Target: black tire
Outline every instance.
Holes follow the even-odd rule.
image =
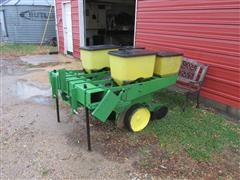
[[[161,119],[167,115],[168,111],[168,107],[167,106],[163,106],[161,107],[155,111],[151,113],[151,120],[156,120]]]

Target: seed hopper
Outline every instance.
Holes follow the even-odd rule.
[[[88,150],[91,150],[90,136],[89,117],[90,113],[92,115],[94,120],[105,122],[109,119],[113,119],[118,124],[123,123],[130,131],[137,132],[142,130],[146,127],[150,120],[155,118],[159,119],[167,114],[168,108],[159,102],[154,102],[153,94],[176,83],[178,68],[163,77],[154,73],[156,54],[142,49],[129,49],[127,50],[117,50],[109,52],[109,61],[106,66],[109,67],[110,63],[110,69],[105,68],[101,61],[101,66],[103,70],[88,70],[87,72],[84,70],[70,70],[62,69],[49,72],[49,77],[52,88],[52,97],[56,99],[57,114],[58,122],[60,122],[59,111],[59,95],[71,108],[73,113],[78,114],[78,108],[84,107],[86,111],[86,123],[88,142]],[[87,61],[91,61],[91,59],[84,59]],[[167,65],[166,68],[161,67],[166,71]]]

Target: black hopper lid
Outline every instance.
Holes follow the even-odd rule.
[[[183,56],[183,53],[168,51],[160,51],[162,52],[158,52],[157,55],[157,56],[162,57],[168,57],[179,56]]]
[[[156,52],[146,50],[142,49],[126,49],[124,50],[110,51],[109,54],[112,55],[122,57],[137,57],[141,56],[156,55]]]
[[[120,46],[110,44],[108,45],[98,45],[88,46],[80,47],[80,49],[85,50],[93,51],[98,50],[103,50],[112,49],[116,49],[120,47]]]

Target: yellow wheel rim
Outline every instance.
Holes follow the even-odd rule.
[[[143,130],[147,125],[150,119],[150,113],[148,109],[146,108],[140,108],[136,110],[133,114],[130,120],[130,126],[133,132],[137,132]]]

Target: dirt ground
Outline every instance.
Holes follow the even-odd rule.
[[[61,106],[61,115],[62,123],[57,123],[56,118],[55,104],[50,97],[50,88],[48,84],[48,80],[47,71],[52,69],[52,62],[39,65],[35,67],[31,64],[20,59],[14,60],[1,60],[1,97],[2,101],[1,108],[1,121],[0,125],[1,137],[1,179],[28,178],[51,178],[58,179],[62,178],[81,179],[124,179],[129,178],[133,170],[129,162],[121,163],[108,160],[102,155],[98,151],[94,145],[91,153],[87,152],[85,137],[85,128],[82,115],[78,116],[73,116],[67,107]],[[54,68],[60,68],[65,67],[75,69],[80,67],[80,62],[73,61],[73,59],[60,56],[56,56],[57,62],[54,63]]]
[[[240,165],[239,152],[223,153],[224,159],[215,158],[214,162],[201,162],[193,160],[183,152],[177,155],[172,155],[159,148],[156,137],[147,137],[143,134],[132,134],[125,130],[116,129],[112,124],[104,124],[91,121],[92,145],[93,152],[87,152],[85,124],[84,121],[84,111],[80,109],[78,116],[72,114],[69,108],[61,102],[61,123],[57,123],[56,116],[55,104],[51,97],[47,71],[55,69],[59,69],[64,67],[68,69],[81,69],[80,62],[73,59],[58,55],[45,56],[29,56],[8,60],[0,60],[1,72],[1,77],[0,86],[1,86],[0,129],[1,135],[0,139],[1,147],[0,145],[1,158],[0,156],[1,179],[27,179],[31,178],[58,179],[137,179],[182,178],[193,179],[197,178],[212,179],[217,179],[222,176],[228,179],[234,179],[240,176],[239,169]]]

